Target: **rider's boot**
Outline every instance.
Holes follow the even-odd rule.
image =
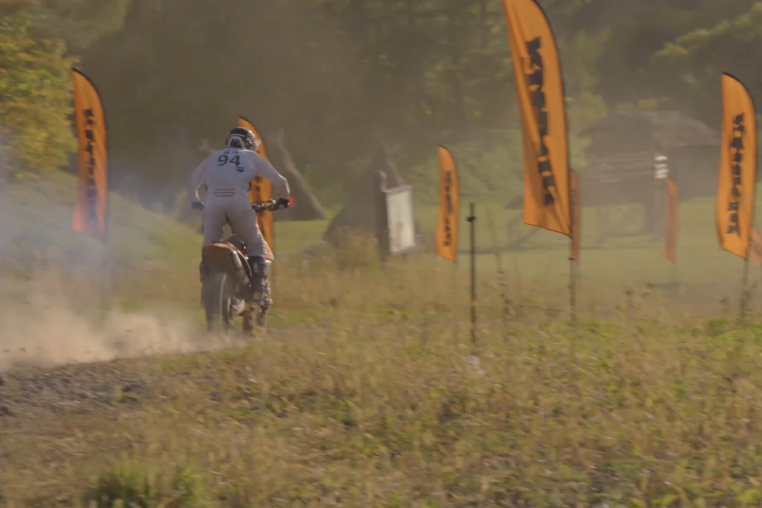
[[[204,283],[208,273],[208,256],[202,253],[202,259],[199,265],[199,273],[201,285],[201,306],[204,307]]]
[[[249,256],[248,261],[252,272],[251,291],[250,299],[261,304],[264,296],[265,285],[264,286],[267,275],[267,266],[263,257],[259,256]]]
[[[243,329],[246,334],[251,334],[254,332],[253,317],[253,310],[248,310],[242,315],[243,319]]]

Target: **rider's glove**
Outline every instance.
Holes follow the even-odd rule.
[[[285,197],[279,197],[276,201],[275,199],[275,203],[278,208],[282,207],[285,208],[289,208],[293,203],[293,198],[289,196]]]
[[[198,201],[194,201],[191,206],[193,207],[191,208],[195,210],[199,210],[203,211],[204,207],[204,205],[202,202]]]

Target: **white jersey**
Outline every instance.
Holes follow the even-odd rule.
[[[275,187],[279,187],[286,192],[284,198],[290,195],[288,181],[276,171],[269,161],[252,151],[236,148],[226,148],[215,153],[206,158],[196,169],[188,182],[189,197],[193,200],[198,200],[198,188],[204,183],[207,188],[207,201],[226,198],[246,199],[248,204],[248,195],[252,182],[257,175],[270,181]]]

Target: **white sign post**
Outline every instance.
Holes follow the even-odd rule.
[[[389,240],[389,253],[392,255],[402,255],[416,248],[415,220],[414,216],[412,190],[412,186],[403,186],[392,189],[388,189],[384,191],[386,196],[386,211]]]

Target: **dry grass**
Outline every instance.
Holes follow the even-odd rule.
[[[486,275],[481,285],[479,342],[471,344],[464,276],[431,259],[395,263],[383,269],[364,245],[357,243],[343,260],[330,257],[307,266],[297,261],[281,265],[276,300],[281,326],[264,341],[221,352],[145,357],[48,369],[22,368],[8,373],[0,394],[0,491],[7,506],[256,506],[439,507],[494,506],[758,506],[762,501],[762,428],[758,420],[762,382],[761,329],[754,327],[737,328],[719,315],[674,303],[651,293],[601,295],[581,306],[582,323],[574,329],[566,324],[564,284],[512,295],[514,315],[504,327],[497,282]],[[116,281],[131,300],[160,301],[173,291],[179,305],[197,305],[196,278],[176,278],[181,287],[137,281],[134,275]]]

